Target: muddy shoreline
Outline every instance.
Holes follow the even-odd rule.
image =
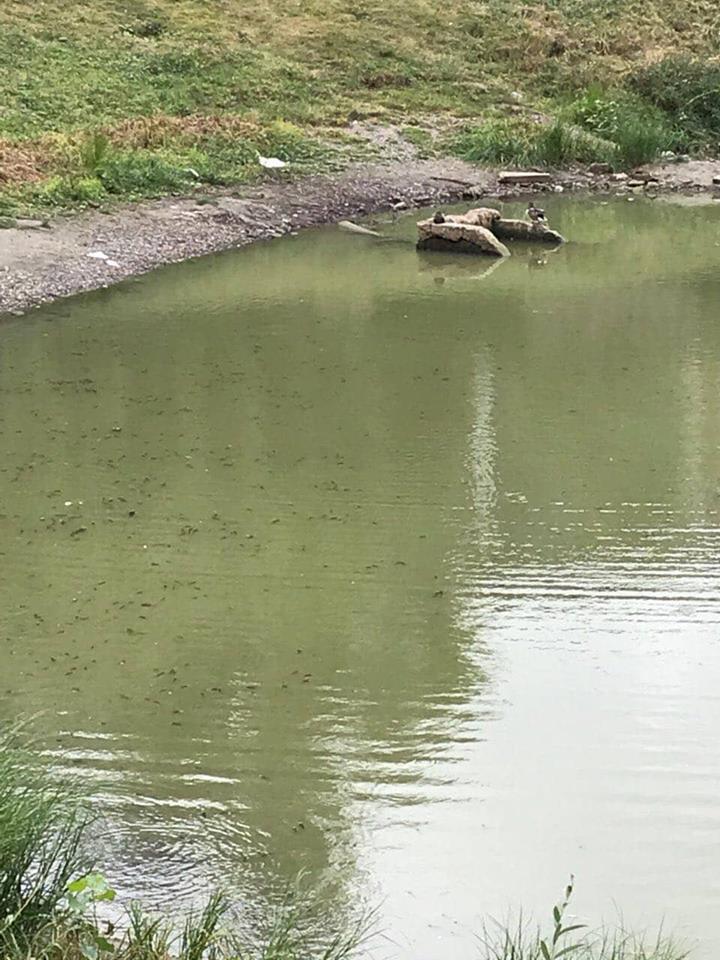
[[[199,198],[173,198],[114,208],[109,212],[95,211],[54,221],[49,229],[20,230],[15,228],[0,230],[0,315],[20,315],[37,306],[79,293],[107,287],[165,265],[289,234],[303,228],[366,216],[396,207],[401,209],[483,198],[511,199],[518,189],[500,184],[496,173],[455,160],[402,160],[381,164],[356,166],[333,176],[312,176],[292,181],[275,181]],[[713,177],[720,174],[720,162],[697,161],[648,169],[656,192],[711,193]],[[555,176],[553,189],[589,191],[629,191],[627,185],[575,172]]]

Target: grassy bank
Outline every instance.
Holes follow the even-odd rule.
[[[329,922],[323,924],[320,901],[296,894],[279,907],[267,930],[240,931],[226,898],[220,893],[211,894],[204,908],[183,920],[148,914],[138,903],[113,908],[114,924],[101,917],[116,894],[103,876],[94,872],[85,840],[91,816],[73,782],[59,779],[29,746],[21,729],[0,732],[0,960],[170,960],[334,960],[346,960],[359,954],[370,938],[371,918],[367,914],[340,931]],[[486,960],[556,960],[573,955],[580,960],[684,960],[685,953],[670,939],[645,940],[621,931],[592,932],[569,917],[572,882],[544,930],[520,922],[512,926],[491,925],[480,936]]]
[[[259,176],[256,151],[288,160],[292,170],[321,169],[341,159],[348,146],[339,134],[352,119],[368,118],[404,127],[417,140],[484,162],[566,163],[605,159],[627,166],[670,150],[716,151],[720,129],[720,8],[711,0],[476,0],[423,0],[410,4],[397,0],[259,0],[255,2],[190,0],[3,0],[0,15],[0,216],[28,208],[60,208],[231,184]]]

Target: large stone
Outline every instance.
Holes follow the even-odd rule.
[[[563,244],[565,241],[562,235],[543,224],[520,220],[498,218],[493,224],[492,229],[495,236],[502,240],[512,240],[536,243]]]
[[[588,169],[591,174],[596,175],[608,175],[613,173],[613,169],[611,164],[606,162],[594,162],[589,165]]]
[[[481,207],[472,209],[463,214],[455,214],[445,215],[446,222],[461,223],[485,227],[487,229],[492,230],[494,223],[501,218],[501,214],[497,209]]]
[[[510,256],[510,251],[486,226],[450,218],[445,222],[439,224],[430,219],[418,223],[419,236],[417,246],[418,250],[429,250],[486,255],[496,257]]]
[[[526,185],[548,183],[552,182],[553,178],[551,174],[545,172],[531,171],[503,171],[499,173],[499,179],[500,183],[507,184]]]

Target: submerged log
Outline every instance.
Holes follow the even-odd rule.
[[[562,235],[543,224],[520,220],[498,218],[492,225],[492,231],[500,240],[516,240],[535,243],[563,244],[565,241]]]
[[[417,244],[417,249],[460,253],[477,254],[499,257],[509,256],[510,252],[504,244],[485,226],[458,217],[447,218],[445,222],[437,223],[430,219],[418,223],[419,238]]]

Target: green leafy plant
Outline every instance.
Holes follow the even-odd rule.
[[[90,908],[94,908],[97,903],[115,900],[116,895],[115,891],[111,889],[103,875],[98,873],[91,873],[67,884],[67,902],[70,913],[75,916],[84,916]]]
[[[98,873],[90,873],[67,884],[67,909],[72,922],[78,925],[78,945],[81,953],[85,960],[97,960],[104,953],[112,953],[115,947],[106,937],[100,934],[97,913],[97,904],[114,900],[116,896],[115,890],[111,889],[103,875]]]
[[[42,183],[27,190],[24,194],[30,202],[31,207],[41,208],[52,207],[63,208],[72,206],[77,207],[100,204],[107,196],[105,189],[101,181],[95,177],[80,177],[69,175],[53,177]]]
[[[545,936],[539,928],[526,923],[521,913],[515,923],[495,923],[483,929],[484,960],[556,960],[573,957],[583,960],[686,960],[687,951],[673,939],[660,934],[654,939],[636,935],[621,928],[589,931],[585,924],[567,922],[567,910],[575,887],[572,876],[562,898],[552,909],[552,932]],[[585,931],[575,938],[570,935]]]
[[[564,899],[553,907],[553,934],[549,940],[544,938],[540,939],[539,944],[541,953],[544,960],[555,960],[581,949],[582,944],[576,943],[561,945],[561,941],[571,933],[585,928],[585,924],[573,924],[565,925],[564,917],[574,889],[574,879],[572,876],[565,890]]]
[[[110,194],[134,197],[155,196],[163,193],[186,189],[195,179],[187,166],[166,151],[153,152],[146,150],[117,151],[105,165],[100,178],[105,191]]]

